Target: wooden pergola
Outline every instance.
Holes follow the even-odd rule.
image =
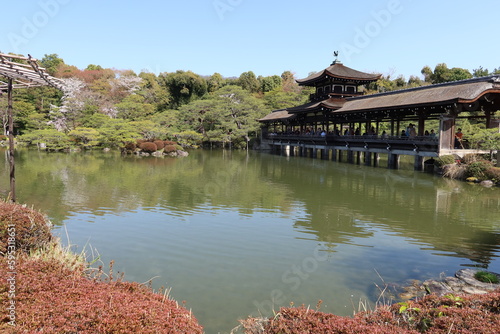
[[[13,89],[47,86],[51,86],[62,90],[64,86],[62,81],[49,75],[45,69],[39,66],[37,59],[33,58],[29,55],[27,57],[0,53],[0,95],[7,92],[8,107],[7,109],[8,121],[9,151],[10,179],[10,201],[16,202],[15,183],[15,170],[14,147],[14,136],[13,107]],[[4,78],[7,80],[2,80]]]

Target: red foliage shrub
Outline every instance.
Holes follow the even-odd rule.
[[[16,266],[15,312],[16,310],[15,329],[7,322],[11,320],[4,311],[0,324],[0,333],[73,333],[88,334],[111,333],[185,333],[194,334],[203,332],[202,328],[188,310],[179,306],[176,302],[153,292],[145,286],[135,283],[113,281],[105,282],[85,277],[82,271],[72,271],[56,260],[38,260],[21,257]],[[5,311],[9,303],[9,289],[6,277],[10,275],[7,270],[6,259],[2,258],[0,262],[0,307]]]
[[[172,145],[166,145],[164,148],[164,152],[167,153],[175,152],[177,150],[176,146]]]
[[[177,145],[177,142],[171,141],[167,141],[169,140],[163,142],[165,143],[163,144],[168,145]]]
[[[156,144],[158,150],[159,150],[163,149],[165,145],[164,142],[165,141],[157,140],[153,142]]]
[[[137,144],[132,142],[129,142],[125,144],[124,148],[127,152],[128,151],[132,152],[136,150],[137,146]]]
[[[336,333],[355,334],[377,333],[392,334],[401,333],[401,328],[392,324],[376,323],[371,324],[351,318],[338,316],[309,309],[302,306],[297,308],[281,308],[277,316],[269,320],[265,329],[265,334],[298,333]],[[411,330],[404,333],[419,333]]]
[[[304,307],[292,308],[282,308],[274,318],[264,320],[252,318],[240,321],[247,334],[257,333],[256,328],[265,328],[258,333],[272,334],[285,333],[291,334],[308,333],[402,333],[451,333],[490,334],[497,333],[500,326],[500,290],[495,292],[482,295],[469,295],[465,296],[451,295],[443,297],[432,295],[427,296],[418,301],[409,301],[388,306],[381,306],[370,312],[363,312],[356,314],[354,318],[342,317],[313,310]]]
[[[140,150],[147,153],[152,153],[157,151],[157,145],[151,142],[144,142],[139,145]]]
[[[51,232],[51,223],[39,212],[22,205],[0,201],[0,256],[6,253],[8,245],[15,246],[16,252],[24,252],[28,253],[32,250],[38,249],[53,240]]]

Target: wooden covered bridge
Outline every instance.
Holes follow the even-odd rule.
[[[299,85],[315,86],[315,93],[311,94],[310,102],[300,106],[275,111],[260,119],[262,126],[262,148],[294,155],[317,157],[339,161],[363,163],[367,165],[378,165],[380,154],[387,154],[388,168],[398,168],[400,155],[414,156],[416,170],[422,170],[425,159],[450,154],[462,155],[478,151],[469,149],[465,141],[455,138],[459,130],[456,124],[461,119],[474,119],[485,123],[487,128],[499,127],[500,119],[495,118],[495,114],[500,108],[500,76],[492,76],[432,85],[364,96],[363,85],[380,79],[380,75],[360,72],[347,67],[335,60],[329,67],[304,79],[298,80]],[[433,124],[435,128],[430,128],[429,123]]]

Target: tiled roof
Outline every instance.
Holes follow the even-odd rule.
[[[377,110],[400,108],[404,107],[421,106],[451,103],[471,103],[490,91],[495,90],[500,93],[500,81],[495,77],[485,77],[479,78],[426,86],[403,90],[389,92],[358,97],[349,98],[342,108],[334,112],[347,112]]]
[[[361,72],[350,68],[338,62],[336,62],[327,68],[317,73],[313,74],[306,78],[295,80],[301,85],[305,85],[312,84],[318,81],[324,80],[325,76],[340,79],[352,81],[358,81],[369,82],[378,80],[381,76],[380,74],[376,74]]]

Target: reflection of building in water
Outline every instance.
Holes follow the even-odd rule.
[[[320,168],[293,165],[288,168],[282,166],[280,176],[274,180],[281,180],[298,201],[303,202],[308,219],[296,221],[295,228],[307,234],[304,238],[313,238],[326,244],[333,251],[341,244],[368,245],[365,241],[375,236],[374,230],[402,237],[409,242],[434,253],[449,256],[466,258],[480,266],[485,266],[500,253],[500,235],[498,231],[498,212],[500,212],[499,193],[482,187],[474,187],[476,192],[471,196],[471,186],[460,182],[433,177],[423,174],[406,173],[382,169],[353,168],[349,165],[324,162]],[[304,192],[312,187],[316,190]]]
[[[438,189],[440,188],[436,189],[436,213],[446,214],[450,209],[451,200],[452,194],[450,191],[446,191],[443,189]]]

